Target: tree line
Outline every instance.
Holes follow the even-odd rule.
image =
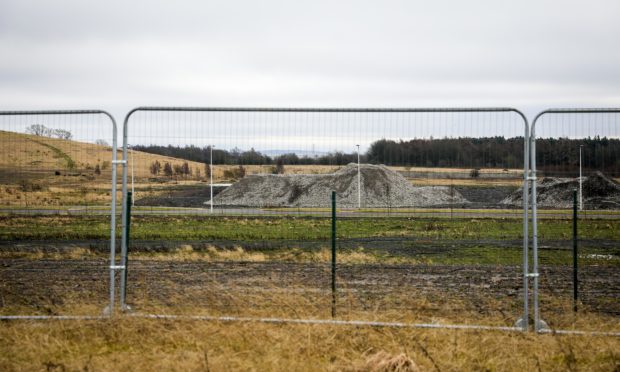
[[[70,131],[62,129],[56,129],[47,127],[41,124],[32,124],[26,128],[26,132],[30,134],[40,136],[70,140],[72,138],[72,134]]]
[[[357,153],[352,153],[348,154],[341,152],[334,152],[314,157],[302,156],[301,157],[294,153],[288,153],[272,157],[261,153],[253,148],[247,151],[243,151],[239,149],[226,150],[213,148],[213,164],[240,165],[273,165],[277,168],[283,165],[345,165],[352,162],[357,162]],[[210,146],[200,147],[192,145],[182,146],[140,145],[136,145],[131,148],[138,151],[204,163],[210,163]],[[365,161],[364,157],[361,161]]]
[[[523,168],[523,137],[508,138],[498,137],[468,138],[460,138],[393,140],[383,139],[373,142],[366,153],[361,154],[361,161],[366,163],[416,167],[492,168]],[[579,147],[583,147],[582,164],[585,169],[598,169],[620,174],[620,139],[593,137],[584,139],[554,138],[537,139],[537,165],[540,170],[552,172],[564,172],[575,169],[579,164]],[[345,165],[352,162],[357,162],[357,153],[333,152],[314,157],[297,155],[292,153],[271,157],[253,149],[242,151],[238,149],[228,150],[213,148],[213,164],[242,165],[266,165],[273,164],[278,168],[287,165]],[[210,147],[139,145],[133,147],[134,150],[199,162],[210,163]]]

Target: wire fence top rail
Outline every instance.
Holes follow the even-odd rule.
[[[530,133],[535,139],[535,128],[536,124],[541,117],[548,114],[601,114],[620,113],[620,108],[577,108],[579,109],[571,108],[550,108],[542,111],[536,115],[532,121]]]
[[[89,109],[85,110],[10,110],[0,111],[0,116],[21,115],[66,115],[89,114],[100,114],[105,115],[110,118],[115,128],[116,128],[116,121],[112,115],[108,112],[104,110]]]
[[[409,108],[404,107],[400,108],[343,108],[329,107],[323,108],[301,107],[202,107],[190,106],[192,107],[172,106],[139,106],[129,111],[125,117],[125,125],[133,113],[141,111],[171,111],[200,112],[290,112],[327,113],[331,112],[336,113],[435,113],[449,113],[488,112],[512,112],[518,114],[524,121],[527,129],[528,122],[527,117],[520,110],[510,107],[447,107],[443,108],[433,107]]]

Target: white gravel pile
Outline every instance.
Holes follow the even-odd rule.
[[[339,207],[358,207],[358,171],[357,164],[352,163],[334,173],[317,175],[249,175],[218,194],[214,199],[215,205],[244,207],[330,207],[330,197],[332,190],[337,192],[337,202]],[[439,186],[414,187],[402,176],[382,165],[374,165],[362,164],[361,169],[361,193],[362,207],[424,207],[468,203],[456,189],[451,192],[449,187]]]
[[[585,178],[582,183],[583,191],[584,205],[586,209],[620,209],[620,185],[615,181],[600,172],[597,172]],[[573,191],[579,189],[579,185],[578,178],[556,178],[548,177],[542,179],[537,185],[537,206],[545,208],[550,208],[569,209],[573,207]],[[522,206],[522,188],[520,188],[500,202],[507,205],[518,206]]]

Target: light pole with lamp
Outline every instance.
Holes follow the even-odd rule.
[[[582,185],[583,181],[582,172],[582,151],[583,145],[580,145],[579,152],[579,198],[580,210],[583,211],[583,196]]]
[[[210,167],[209,165],[210,175],[210,213],[213,213],[213,145],[211,145],[210,148]]]
[[[361,180],[360,161],[360,152],[359,150],[360,146],[361,145],[357,144],[357,148],[358,168],[358,209],[361,209]]]

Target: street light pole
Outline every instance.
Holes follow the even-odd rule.
[[[583,145],[580,145],[579,154],[579,192],[580,210],[583,211],[583,199],[582,184],[583,180],[582,175],[582,149]]]
[[[132,192],[132,197],[133,195],[132,202],[132,206],[136,205],[135,204],[135,192],[134,173],[134,152],[132,149],[130,153],[131,155],[131,172]]]
[[[210,168],[209,166],[210,174],[210,213],[213,213],[213,150],[213,145],[211,145],[210,148]]]
[[[357,144],[357,148],[358,166],[358,209],[361,209],[361,180],[360,161],[360,152],[359,150],[360,146],[361,145]]]

